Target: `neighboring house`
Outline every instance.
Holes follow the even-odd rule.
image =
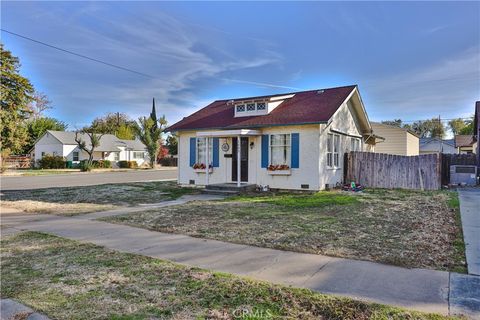
[[[414,156],[419,155],[419,137],[413,132],[407,129],[395,126],[380,123],[376,123],[372,122],[371,124],[374,132],[385,139],[383,142],[379,143],[375,146],[375,153],[382,153],[407,156]]]
[[[33,158],[35,159],[35,163],[44,156],[48,154],[64,157],[67,161],[71,161],[75,164],[81,160],[88,159],[88,155],[85,151],[80,150],[75,140],[75,132],[61,131],[53,131],[49,130],[35,142]],[[114,164],[119,161],[123,160],[132,161],[136,161],[138,165],[142,165],[146,161],[148,161],[148,155],[146,151],[145,145],[138,140],[126,140],[120,139],[111,134],[104,134],[100,140],[100,146],[94,149],[93,160],[110,160]],[[79,134],[82,140],[86,142],[88,148],[90,144],[90,138],[85,134]]]
[[[179,143],[178,152],[178,183],[183,184],[203,185],[227,183],[262,185],[282,189],[301,189],[318,190],[341,183],[343,179],[344,153],[353,150],[373,151],[376,138],[372,131],[368,117],[356,86],[342,87],[265,96],[220,100],[214,102],[171,126],[167,130],[178,134]],[[211,167],[208,171],[206,158]]]
[[[454,137],[455,143],[455,147],[458,148],[458,153],[462,154],[475,153],[477,152],[477,141],[475,136],[473,135],[457,135]]]
[[[455,147],[455,143],[454,139],[447,139],[449,140],[444,139],[434,138],[420,138],[420,154],[442,153],[447,154],[457,154],[457,148]]]
[[[474,125],[474,133],[477,143],[477,147],[476,151],[477,157],[477,164],[480,168],[480,143],[478,143],[478,141],[480,138],[480,101],[477,101],[475,105]]]

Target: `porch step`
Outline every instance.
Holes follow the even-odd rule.
[[[228,196],[232,196],[240,194],[240,191],[228,190],[209,189],[203,189],[201,192],[204,194],[219,195]]]
[[[252,184],[244,184],[239,187],[234,183],[226,183],[222,184],[213,184],[206,186],[205,190],[214,190],[231,191],[240,192],[253,191],[256,189],[256,185]]]

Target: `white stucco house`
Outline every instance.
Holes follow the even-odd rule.
[[[178,157],[178,183],[184,185],[203,185],[233,183],[238,186],[247,185],[269,186],[270,188],[320,190],[343,182],[343,153],[353,150],[373,151],[376,138],[373,132],[358,90],[356,85],[334,88],[265,96],[219,100],[212,103],[166,129],[175,133],[179,136]]]
[[[75,138],[75,132],[63,131],[56,131],[48,130],[45,134],[37,140],[34,146],[34,151],[32,157],[36,162],[47,154],[65,157],[66,161],[72,161],[73,164],[77,164],[82,160],[88,159],[88,154],[78,148]],[[144,144],[138,140],[126,140],[120,139],[111,134],[104,134],[100,140],[100,146],[94,150],[94,160],[110,160],[114,166],[119,161],[125,160],[130,161],[136,161],[139,166],[148,160],[148,155]],[[89,145],[89,137],[85,134],[78,135]]]

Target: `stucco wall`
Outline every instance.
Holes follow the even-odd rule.
[[[318,142],[319,146],[319,159],[318,163],[319,179],[319,189],[324,190],[327,184],[332,187],[343,182],[344,156],[345,153],[351,151],[351,136],[360,136],[360,131],[356,120],[352,114],[351,105],[343,104],[337,111],[332,118],[330,125],[320,125],[320,138]],[[339,152],[339,167],[335,168],[329,168],[327,165],[327,145],[328,133],[338,134],[339,133],[333,131],[342,132],[346,134],[339,134],[340,141]],[[362,143],[361,148],[362,150],[366,150],[366,145]]]
[[[352,136],[361,138],[359,127],[356,120],[352,114],[351,106],[343,104],[332,118],[332,122],[328,125],[307,125],[270,127],[261,129],[261,134],[276,134],[299,133],[299,168],[291,168],[291,176],[270,175],[266,168],[261,168],[261,136],[249,137],[249,146],[252,141],[255,146],[249,149],[249,177],[248,184],[267,185],[271,188],[294,189],[301,189],[302,184],[309,185],[309,190],[322,190],[328,183],[331,187],[343,182],[343,160],[345,152],[350,151]],[[190,151],[190,137],[196,137],[196,131],[183,131],[178,133],[179,141],[178,149],[179,159],[178,182],[182,184],[189,184],[192,179],[195,185],[205,185],[205,173],[196,173],[189,163]],[[224,157],[225,152],[220,149],[219,154],[219,167],[213,168],[213,172],[209,176],[209,184],[231,182],[232,159]],[[339,166],[335,168],[327,168],[327,155],[326,150],[327,134],[333,130],[341,132],[340,136],[339,159]],[[231,138],[220,138],[219,145],[227,142],[231,148],[226,153],[232,153],[232,143]],[[367,146],[361,143],[362,150],[366,150]]]

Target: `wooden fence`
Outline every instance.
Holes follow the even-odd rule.
[[[31,168],[32,164],[31,158],[28,156],[9,156],[2,159],[4,167],[10,169],[24,169]]]
[[[413,189],[436,190],[441,189],[441,156],[438,154],[430,154],[415,156],[403,156],[377,153],[363,152],[352,152],[345,154],[344,165],[344,181],[348,183],[353,181],[367,187],[380,188],[394,188]]]
[[[450,182],[450,165],[477,165],[477,159],[475,154],[442,154],[441,157],[442,185],[448,185]]]

